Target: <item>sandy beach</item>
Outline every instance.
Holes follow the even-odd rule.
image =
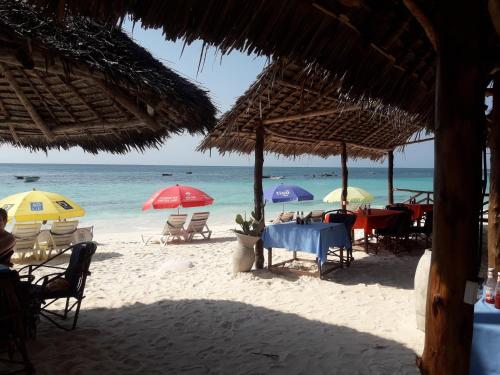
[[[376,256],[356,251],[354,264],[350,268],[334,271],[332,280],[326,281],[306,276],[279,276],[264,270],[233,275],[231,271],[231,255],[236,242],[228,227],[213,227],[214,235],[210,241],[198,241],[188,244],[170,244],[164,249],[157,244],[142,246],[139,232],[117,233],[103,233],[98,231],[95,240],[100,244],[94,257],[77,330],[70,332],[60,331],[42,320],[39,325],[37,340],[29,342],[29,349],[38,374],[400,374],[417,374],[414,357],[422,351],[424,334],[416,329],[413,287],[413,277],[420,252],[398,256],[383,252]],[[276,260],[291,255],[283,250],[273,252]]]

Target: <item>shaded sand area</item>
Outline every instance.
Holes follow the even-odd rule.
[[[331,282],[309,277],[287,277],[271,274],[265,270],[233,276],[231,272],[231,255],[235,243],[233,234],[223,228],[215,228],[213,239],[186,244],[176,244],[163,248],[155,244],[143,248],[139,233],[96,235],[100,245],[93,260],[77,331],[63,332],[43,321],[39,325],[38,338],[29,344],[31,355],[39,374],[401,374],[417,374],[414,357],[422,350],[423,334],[416,330],[413,288],[413,278],[419,254],[397,256],[387,253],[367,256],[361,252],[355,252],[356,262],[348,269],[335,271]],[[284,251],[274,251],[275,260],[291,255]]]

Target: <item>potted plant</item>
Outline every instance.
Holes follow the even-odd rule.
[[[254,245],[260,238],[261,233],[264,227],[264,223],[263,220],[257,220],[253,211],[249,220],[248,220],[239,213],[236,217],[235,222],[240,225],[240,229],[234,229],[238,242],[238,244],[233,254],[233,273],[250,271],[255,260]]]

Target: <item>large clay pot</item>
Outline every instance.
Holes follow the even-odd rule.
[[[415,296],[415,303],[416,313],[417,327],[418,329],[425,332],[425,322],[426,308],[427,292],[429,277],[431,261],[431,256],[432,252],[429,250],[425,250],[424,254],[423,254],[418,263],[416,271],[414,280]]]
[[[233,253],[233,274],[240,272],[246,272],[250,271],[254,263],[255,259],[254,245],[259,239],[259,237],[250,236],[236,233],[237,239],[237,245]]]

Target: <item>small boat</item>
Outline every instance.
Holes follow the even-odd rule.
[[[170,173],[162,173],[162,176],[171,176],[174,174]]]
[[[35,182],[39,180],[41,178],[38,176],[25,176],[24,179],[25,182]]]
[[[24,176],[14,176],[16,179],[21,180],[25,178]]]
[[[264,179],[268,179],[272,176],[268,175],[263,175],[262,178]]]
[[[331,173],[330,173],[322,173],[321,176],[324,177],[331,177],[335,175]]]
[[[186,174],[193,174],[191,173],[193,172],[190,171],[186,172]]]
[[[275,180],[280,180],[286,178],[283,176],[270,176],[270,179]]]

